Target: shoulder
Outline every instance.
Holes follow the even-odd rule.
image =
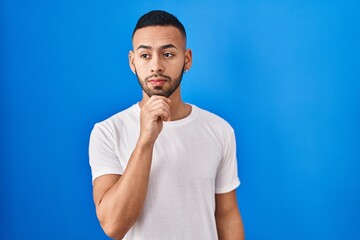
[[[234,141],[235,137],[235,132],[231,125],[223,118],[216,114],[193,105],[194,113],[195,113],[197,122],[196,123],[197,127],[202,130],[198,130],[207,135],[208,139],[214,139],[217,143],[221,151],[225,151],[230,143],[228,142]]]
[[[197,116],[199,120],[201,120],[203,124],[205,124],[214,128],[217,128],[223,130],[227,129],[229,131],[233,131],[233,129],[232,127],[225,119],[214,113],[196,106],[194,105],[192,105],[194,111],[196,111]]]
[[[139,108],[137,104],[134,104],[128,108],[117,113],[102,121],[98,122],[94,125],[94,127],[93,131],[100,131],[104,133],[110,133],[128,125],[132,125],[138,121],[140,112],[139,113]]]

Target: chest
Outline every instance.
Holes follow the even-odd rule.
[[[210,134],[199,131],[169,131],[169,130],[161,133],[155,145],[151,171],[151,176],[164,178],[164,181],[174,181],[179,184],[183,183],[190,184],[202,183],[215,180],[217,171],[222,158],[221,148],[218,141]]]

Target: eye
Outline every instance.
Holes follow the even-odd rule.
[[[166,58],[169,58],[174,56],[174,54],[167,52],[162,55]]]
[[[150,55],[146,53],[144,53],[140,55],[140,57],[146,59],[150,57]]]

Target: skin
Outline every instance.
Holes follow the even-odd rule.
[[[139,104],[141,109],[140,120],[140,134],[136,145],[133,151],[126,169],[122,175],[104,175],[95,179],[93,185],[93,194],[97,216],[103,229],[108,236],[114,239],[122,239],[137,220],[145,201],[148,185],[154,146],[157,138],[163,127],[163,121],[172,121],[184,118],[190,114],[192,108],[182,101],[179,87],[183,71],[190,69],[192,62],[192,53],[190,49],[186,49],[186,39],[177,28],[170,26],[153,26],[140,29],[135,32],[133,39],[133,50],[129,52],[129,66],[136,75],[143,90],[143,97]],[[215,216],[219,240],[239,240],[244,239],[243,225],[237,204],[235,191],[222,194],[216,194],[216,209]]]

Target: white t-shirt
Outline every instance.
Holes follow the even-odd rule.
[[[214,214],[215,210],[215,194],[228,192],[238,187],[240,183],[237,172],[236,147],[234,132],[231,126],[223,119],[211,113],[192,105],[191,114],[185,118],[177,121],[165,122],[162,130],[155,143],[147,194],[143,209],[137,221],[129,231],[124,239],[133,240],[172,240],[176,239],[187,240],[207,240],[218,239]],[[95,125],[90,137],[89,154],[93,180],[98,177],[105,174],[118,174],[122,175],[126,168],[129,159],[138,139],[140,128],[140,107],[136,104],[131,107]]]

